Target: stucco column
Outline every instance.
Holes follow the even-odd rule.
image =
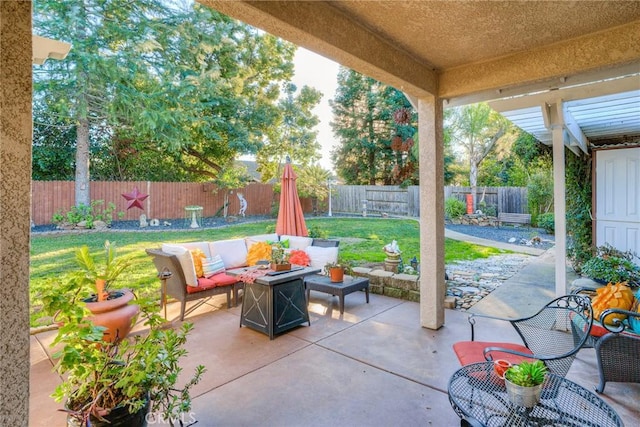
[[[444,324],[445,271],[444,258],[444,195],[443,124],[442,101],[436,97],[421,97],[418,101],[419,162],[420,214],[420,309],[421,326],[436,330]]]
[[[31,156],[32,124],[31,104],[32,96],[32,52],[31,1],[0,1],[0,163],[0,266],[0,426],[28,426],[29,388],[29,265]]]

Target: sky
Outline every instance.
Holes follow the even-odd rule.
[[[324,93],[320,103],[314,110],[320,121],[317,127],[318,135],[318,141],[322,147],[321,151],[322,157],[319,163],[321,167],[333,171],[333,167],[330,159],[330,153],[335,141],[330,125],[332,115],[329,100],[333,98],[335,94],[337,86],[337,77],[339,66],[338,64],[330,60],[312,52],[302,48],[298,48],[294,59],[295,73],[292,82],[297,85],[299,90],[304,85],[312,87]]]

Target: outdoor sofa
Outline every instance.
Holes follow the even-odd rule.
[[[301,250],[308,254],[311,267],[322,269],[328,263],[337,261],[338,253],[338,241],[296,236],[278,235],[273,233],[234,239],[180,243],[163,243],[159,249],[147,249],[147,253],[152,257],[162,283],[161,296],[161,303],[165,305],[167,296],[175,298],[181,302],[180,320],[184,320],[186,302],[210,297],[214,295],[227,294],[227,306],[231,307],[231,292],[233,292],[234,305],[238,305],[239,291],[244,286],[237,277],[226,274],[226,270],[248,266],[247,258],[253,245],[259,242],[281,242],[288,251]],[[202,270],[198,261],[194,262],[194,257],[202,259]]]

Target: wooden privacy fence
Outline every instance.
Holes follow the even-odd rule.
[[[335,187],[332,198],[332,210],[338,213],[353,213],[362,214],[366,208],[367,214],[376,214],[385,213],[391,215],[418,217],[420,213],[419,208],[419,186],[410,186],[404,189],[397,186],[362,186],[340,185]],[[497,212],[522,213],[528,213],[527,200],[527,189],[519,187],[478,187],[476,205],[482,200],[489,206],[495,206]],[[466,195],[471,193],[471,187],[462,187],[446,186],[444,190],[444,198],[455,197],[466,202]]]
[[[120,182],[103,182],[95,181],[90,183],[90,200],[102,200],[107,204],[112,201],[116,206],[115,212],[124,212],[123,220],[138,220],[143,212],[148,218],[173,219],[185,218],[185,207],[191,205],[203,206],[203,216],[214,216],[222,209],[224,201],[224,191],[213,192],[216,187],[209,183],[150,182],[146,181]],[[54,214],[59,211],[65,213],[75,204],[74,181],[32,181],[32,195],[31,218],[35,225],[49,224]],[[240,208],[237,193],[242,193],[248,204],[245,215],[269,215],[274,197],[272,185],[267,184],[252,183],[241,189],[233,190],[229,197],[229,215],[237,215]],[[144,210],[137,208],[127,209],[127,201],[121,194],[132,192],[134,188],[150,196],[143,202]],[[310,201],[302,200],[304,209],[310,210]]]
[[[527,187],[477,187],[476,202],[476,206],[479,206],[480,202],[484,201],[487,206],[492,206],[496,208],[496,213],[528,213]],[[466,202],[466,195],[471,193],[471,187],[457,187],[449,186],[445,188],[445,200],[449,197],[453,197]]]
[[[96,181],[90,183],[91,200],[102,200],[106,203],[113,202],[116,206],[116,212],[124,212],[123,220],[138,220],[143,212],[148,218],[169,219],[185,219],[185,207],[192,205],[203,206],[202,216],[213,216],[220,213],[224,202],[224,190],[214,192],[216,187],[210,183],[189,183],[134,181],[130,182],[102,182]],[[418,217],[420,213],[419,206],[419,187],[379,186],[340,185],[332,187],[332,211],[337,213],[362,214],[365,209],[368,214],[385,214],[401,216]],[[35,225],[49,224],[56,211],[65,213],[75,204],[74,181],[32,181],[32,197],[31,218]],[[279,203],[279,195],[274,193],[272,184],[252,183],[241,189],[234,190],[229,195],[229,215],[237,215],[240,208],[237,193],[242,193],[248,204],[245,215],[271,215],[272,205]],[[528,213],[527,204],[527,189],[516,187],[479,187],[477,191],[477,204],[484,198],[487,205],[496,207],[497,212],[520,213]],[[132,208],[127,211],[127,200],[121,195],[132,192],[134,188],[149,196],[143,203],[144,209]],[[471,191],[470,187],[444,187],[444,198],[455,197],[463,201]],[[312,213],[311,199],[301,198],[304,213]]]

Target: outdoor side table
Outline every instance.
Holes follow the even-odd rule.
[[[305,277],[306,297],[308,302],[311,290],[339,296],[340,306],[340,314],[344,314],[344,300],[345,296],[356,291],[364,290],[366,295],[366,303],[369,303],[369,278],[345,276],[343,282],[331,282],[329,276],[317,275]]]
[[[494,370],[492,362],[482,362],[465,366],[456,371],[449,380],[448,391],[449,399],[453,409],[461,417],[461,426],[571,426],[580,427],[591,426],[595,427],[624,426],[617,413],[597,395],[568,379],[549,373],[543,385],[540,402],[532,408],[517,407],[509,401],[503,380],[498,377]]]
[[[272,339],[278,334],[305,323],[310,323],[304,291],[303,277],[321,271],[317,269],[308,267],[282,273],[278,272],[256,278],[253,283],[245,283],[240,320],[240,326],[245,326],[266,334]],[[251,267],[227,270],[226,274],[238,276],[248,271]]]

